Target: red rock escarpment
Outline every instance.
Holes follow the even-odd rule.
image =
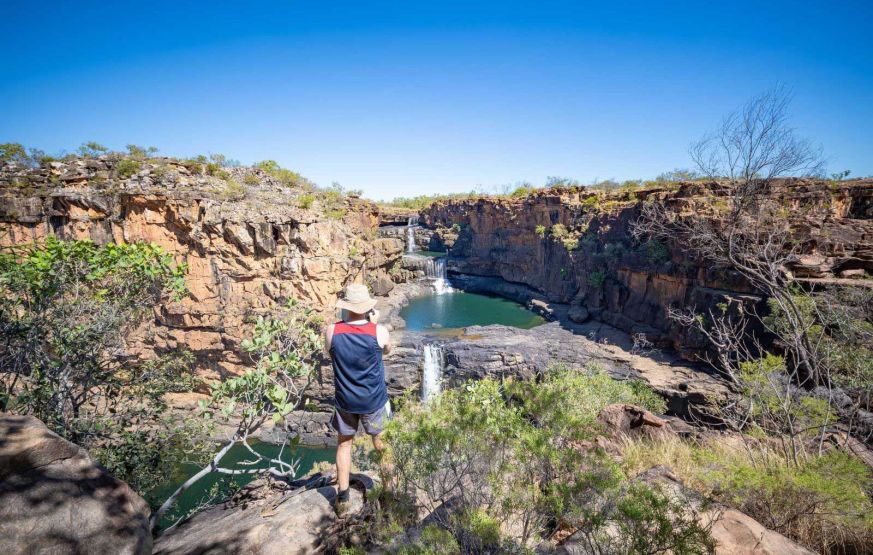
[[[630,236],[630,225],[639,217],[641,201],[659,200],[678,214],[703,214],[716,219],[727,204],[728,187],[718,183],[684,183],[675,190],[653,190],[604,195],[567,187],[541,191],[524,198],[499,197],[437,202],[422,212],[422,223],[435,230],[436,242],[445,237],[452,257],[448,268],[454,272],[497,277],[529,286],[554,302],[571,304],[570,317],[579,321],[592,317],[632,333],[644,333],[652,340],[671,344],[688,355],[705,347],[705,343],[668,319],[664,310],[671,306],[711,309],[727,296],[756,302],[760,297],[735,271],[707,265],[677,245],[638,245]],[[870,285],[873,267],[873,179],[832,182],[790,179],[777,181],[767,193],[768,202],[776,203],[789,220],[794,236],[803,246],[803,254],[790,269],[799,278]]]
[[[143,241],[159,244],[187,266],[186,281],[191,295],[181,302],[158,305],[153,318],[129,342],[130,354],[146,354],[177,348],[192,350],[205,377],[234,372],[245,362],[238,347],[247,329],[246,318],[282,305],[290,298],[307,301],[325,310],[331,309],[338,293],[347,282],[377,279],[392,284],[386,270],[400,257],[404,245],[398,240],[377,238],[378,214],[373,204],[356,198],[330,198],[305,199],[305,192],[284,186],[260,170],[245,168],[229,169],[232,181],[190,173],[182,163],[169,159],[143,164],[140,172],[125,179],[117,175],[115,160],[106,157],[58,163],[34,170],[13,165],[0,165],[0,245],[30,243],[53,235],[67,239],[89,239],[99,244]]]

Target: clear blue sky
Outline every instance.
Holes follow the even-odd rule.
[[[272,158],[324,185],[336,181],[377,198],[466,190],[526,180],[539,184],[552,175],[582,179],[651,177],[665,170],[689,165],[687,145],[748,97],[781,81],[795,90],[795,126],[824,147],[830,172],[851,169],[854,175],[873,175],[873,2],[767,2],[583,2],[439,1],[425,2],[315,1],[33,2],[1,0],[0,37],[4,62],[0,68],[0,142],[16,141],[54,153],[92,139],[117,149],[131,143],[157,146],[165,154],[223,153],[246,163]]]

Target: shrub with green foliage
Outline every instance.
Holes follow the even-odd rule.
[[[0,161],[5,162],[18,164],[29,167],[36,167],[54,160],[54,158],[45,154],[43,151],[33,148],[27,149],[22,145],[18,143],[4,143],[0,145]]]
[[[156,147],[143,147],[133,144],[127,144],[126,147],[130,156],[135,159],[141,161],[153,156],[159,151]]]
[[[151,516],[152,527],[156,526],[164,514],[172,508],[185,490],[214,471],[228,476],[241,475],[272,475],[282,479],[299,478],[300,459],[286,460],[264,456],[252,449],[250,442],[257,430],[267,422],[279,425],[295,411],[302,410],[308,401],[308,390],[323,359],[323,319],[313,308],[291,299],[281,313],[257,316],[250,335],[239,344],[250,360],[253,366],[242,373],[210,385],[210,399],[200,401],[201,416],[208,420],[220,417],[232,421],[234,428],[229,438],[218,448],[214,447],[209,461],[161,504]],[[234,446],[243,446],[250,453],[251,468],[242,469],[225,466],[221,461]],[[281,449],[289,449],[294,455],[300,442],[300,437],[286,437]]]
[[[596,270],[589,273],[588,277],[588,281],[591,286],[597,289],[601,288],[604,285],[606,276],[604,272],[599,270]]]
[[[139,161],[131,159],[122,159],[117,164],[115,168],[118,176],[123,179],[127,179],[137,173],[141,170],[141,164]]]
[[[275,160],[266,160],[255,164],[256,167],[264,171],[279,181],[283,185],[290,188],[300,188],[307,191],[312,191],[315,187],[313,183],[298,173],[281,167]]]
[[[665,405],[643,382],[621,382],[610,379],[600,368],[572,369],[558,366],[547,371],[538,382],[485,379],[445,392],[424,405],[408,400],[387,427],[385,436],[396,475],[400,514],[382,521],[397,522],[423,511],[452,536],[461,553],[492,553],[519,552],[551,534],[561,522],[578,522],[595,544],[604,547],[618,541],[605,532],[617,526],[625,526],[638,543],[656,527],[659,533],[648,540],[681,553],[702,553],[711,540],[706,530],[691,519],[683,519],[684,511],[668,514],[677,507],[665,505],[660,497],[642,494],[639,488],[622,488],[622,475],[616,463],[596,447],[578,448],[599,432],[596,416],[606,405],[618,402],[632,403],[660,412]],[[419,553],[419,543],[404,552]]]
[[[303,209],[309,209],[312,207],[315,200],[315,196],[311,194],[303,194],[298,197],[298,206]]]
[[[423,528],[419,538],[413,542],[400,545],[396,552],[399,555],[460,555],[461,551],[458,543],[450,532],[435,525],[428,525]]]
[[[649,261],[655,264],[661,264],[670,260],[670,256],[671,256],[669,247],[663,242],[653,238],[646,243],[646,253]]]
[[[551,226],[550,233],[553,238],[557,239],[561,239],[567,236],[568,232],[567,228],[562,224],[558,223]]]
[[[5,339],[0,346],[0,410],[36,416],[56,433],[88,449],[112,471],[136,488],[151,487],[156,475],[169,471],[178,453],[171,447],[185,445],[194,437],[180,425],[169,424],[163,394],[191,384],[186,359],[175,353],[153,361],[133,361],[122,358],[124,339],[165,295],[180,297],[185,294],[184,265],[175,264],[172,257],[157,246],[139,243],[98,246],[88,241],[61,241],[51,236],[42,244],[9,248],[0,251],[0,335]]]
[[[733,441],[715,439],[692,444],[675,438],[661,441],[628,441],[623,448],[623,463],[627,471],[634,475],[655,465],[666,465],[688,485],[699,491],[748,514],[768,528],[775,530],[816,551],[824,553],[866,552],[873,548],[873,503],[869,493],[873,487],[873,475],[864,463],[834,448],[820,455],[815,452],[806,453],[798,464],[784,454],[784,450],[772,448],[774,439],[755,440],[740,437]]]
[[[92,141],[81,144],[77,151],[79,156],[87,158],[95,158],[109,152],[109,148],[93,141]]]
[[[545,233],[546,229],[544,225],[537,225],[535,228],[535,234],[541,239],[545,238]]]

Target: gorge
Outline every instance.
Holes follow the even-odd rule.
[[[57,161],[34,169],[8,163],[0,164],[0,246],[18,246],[53,236],[66,240],[85,239],[101,244],[146,242],[158,244],[183,264],[189,295],[178,301],[164,299],[126,341],[122,356],[134,360],[183,349],[192,353],[196,387],[167,395],[176,414],[195,410],[212,385],[244,374],[254,363],[242,340],[255,317],[277,310],[296,298],[330,320],[339,291],[348,283],[365,282],[378,299],[383,322],[391,328],[394,350],[385,359],[389,395],[398,399],[411,391],[427,403],[459,385],[489,378],[537,381],[554,367],[595,368],[621,383],[640,379],[665,401],[664,423],[686,435],[697,434],[711,407],[736,393],[726,379],[699,361],[711,348],[705,337],[667,317],[671,307],[689,307],[707,313],[728,302],[759,309],[767,305],[760,292],[731,269],[709,265],[679,245],[633,238],[631,227],[645,202],[661,202],[676,214],[701,214],[716,223],[724,217],[725,183],[704,181],[684,182],[638,190],[602,192],[571,186],[532,191],[523,197],[499,196],[437,200],[420,211],[381,207],[352,195],[333,195],[285,184],[271,171],[256,167],[227,168],[221,176],[172,158],[142,160],[136,173],[124,177],[114,156]],[[873,286],[873,180],[827,181],[791,179],[776,182],[766,198],[782,207],[801,251],[789,271],[800,282],[816,288],[844,284],[866,288]],[[332,431],[329,425],[333,392],[331,366],[323,363],[308,393],[308,407],[262,427],[256,436],[268,453],[291,437],[310,448],[305,473],[331,458]],[[180,533],[175,531],[155,547],[170,552]],[[194,519],[193,528],[209,525],[204,513]],[[855,444],[858,454],[869,457],[867,446]],[[870,406],[864,406],[860,417],[869,418]]]

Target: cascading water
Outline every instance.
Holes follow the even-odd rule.
[[[453,292],[453,290],[447,278],[447,263],[446,258],[442,257],[437,258],[432,258],[426,268],[426,274],[433,279],[432,285],[436,294],[441,294]]]
[[[411,253],[416,251],[417,247],[415,241],[415,230],[418,225],[419,218],[417,214],[413,216],[409,217],[406,232],[407,252]]]
[[[440,393],[443,372],[445,368],[445,353],[442,347],[436,344],[423,344],[422,369],[422,388],[421,395],[424,402],[428,401],[436,395]]]

